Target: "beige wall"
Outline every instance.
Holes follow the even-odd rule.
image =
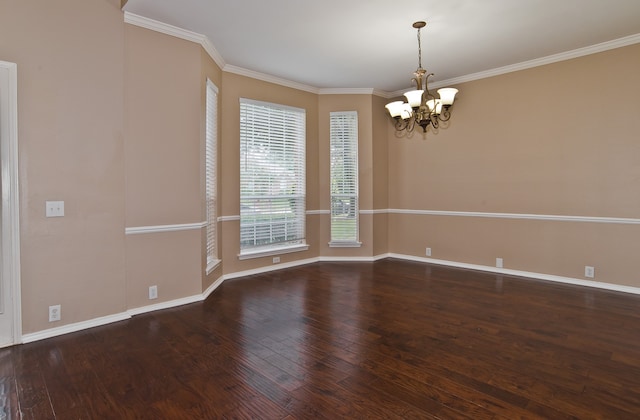
[[[636,191],[640,173],[638,134],[640,130],[640,84],[636,75],[640,64],[640,44],[461,85],[449,128],[435,135],[389,140],[389,207],[399,209],[627,218],[640,218],[640,194]],[[638,239],[638,225],[593,224],[576,222],[493,219],[392,214],[390,218],[389,251],[422,257],[427,246],[432,248],[434,258],[494,266],[496,257],[504,257],[505,268],[583,278],[585,265],[595,266],[597,281],[640,286],[631,254],[633,238]]]
[[[362,249],[328,249],[328,214],[307,216],[308,251],[281,255],[283,263],[322,257],[368,257],[393,253],[424,257],[424,248],[430,246],[436,259],[493,266],[496,257],[502,257],[507,268],[583,279],[584,265],[595,265],[597,281],[640,287],[633,265],[639,225],[425,215],[387,214],[384,209],[398,209],[633,218],[640,218],[639,163],[640,87],[636,74],[640,64],[640,44],[560,63],[463,84],[449,126],[437,133],[397,139],[383,108],[386,99],[370,95],[318,95],[222,71],[199,45],[123,23],[119,0],[47,2],[27,0],[0,3],[0,59],[18,63],[18,78],[23,330],[24,334],[113,314],[146,305],[199,294],[224,274],[273,266],[270,257],[239,261],[239,220],[219,222],[220,267],[205,277],[204,229],[125,235],[125,227],[162,226],[205,221],[203,173],[205,84],[208,77],[219,87],[219,216],[239,216],[239,97],[303,107],[307,112],[307,210],[328,210],[328,112],[335,110],[359,111],[361,209],[384,211],[361,216]],[[65,200],[64,218],[44,218],[45,200]],[[48,323],[47,307],[62,304],[62,322]],[[148,301],[148,286],[159,286],[159,300]]]
[[[124,249],[124,217],[123,82],[123,20],[118,1],[69,0],[64,2],[4,1],[0,4],[0,60],[15,62],[18,67],[18,120],[21,238],[21,281],[23,334],[60,325],[122,312],[125,308]],[[45,218],[45,200],[64,200],[65,216],[61,218]],[[48,323],[48,305],[62,304],[62,322]]]
[[[388,196],[389,192],[388,175],[389,171],[388,148],[389,139],[388,132],[390,125],[390,121],[384,106],[390,100],[377,96],[373,96],[371,105],[372,109],[371,111],[373,127],[372,148],[373,176],[373,197],[372,210],[384,210],[389,208],[389,203]],[[373,256],[379,256],[388,253],[388,215],[385,213],[377,213],[373,215]]]
[[[202,101],[203,89],[201,48],[198,44],[130,25],[125,25],[125,99],[126,227],[161,226],[204,222],[202,207],[201,168],[202,152]],[[201,260],[203,229],[185,232],[181,231],[127,235],[126,272],[128,309],[197,294],[202,291]],[[148,300],[148,288],[153,285],[158,286],[158,300]]]

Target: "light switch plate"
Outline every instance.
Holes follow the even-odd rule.
[[[46,217],[63,217],[64,215],[64,201],[46,201]]]

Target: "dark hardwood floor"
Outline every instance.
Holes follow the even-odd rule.
[[[132,317],[128,321],[0,350],[0,406],[7,418],[46,419],[123,419],[127,418],[176,419],[256,418],[269,419],[351,418],[392,419],[433,418],[456,419],[576,418],[640,419],[640,296],[389,259],[371,263],[320,263],[227,281],[204,302]]]

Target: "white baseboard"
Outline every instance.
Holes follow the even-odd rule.
[[[210,294],[214,291],[222,284],[224,280],[224,279],[223,275],[215,281],[204,291],[202,295],[203,299],[204,300],[209,297]]]
[[[387,255],[392,258],[414,261],[459,268],[475,270],[528,278],[562,283],[602,289],[640,295],[640,288],[609,283],[586,280],[575,278],[532,272],[502,268],[444,260],[434,259],[401,254],[391,253]]]
[[[284,263],[275,264],[271,266],[267,266],[249,270],[226,274],[223,277],[223,281],[236,278],[242,277],[269,272],[286,268],[290,268],[302,265],[305,265],[317,262],[320,260],[317,258],[306,259],[300,260]]]
[[[106,316],[23,335],[21,342],[28,343],[82,330],[128,319],[133,316],[159,310],[171,308],[205,300],[214,291],[226,280],[274,271],[319,262],[372,262],[387,258],[391,258],[487,272],[555,282],[602,289],[640,295],[640,288],[636,287],[613,284],[560,276],[473,264],[393,253],[386,253],[370,257],[319,257],[301,260],[227,274],[220,277],[201,294],[131,309],[122,313]]]
[[[199,302],[205,299],[202,293],[186,297],[144,306],[127,310],[127,313],[132,316],[164,309],[167,309],[188,304]]]
[[[131,315],[127,312],[122,312],[122,313],[111,315],[101,317],[53,328],[48,329],[32,333],[22,335],[21,342],[24,344],[66,334],[83,330],[112,323],[130,319]]]
[[[389,257],[389,254],[381,254],[376,256],[366,257],[352,257],[344,256],[346,257],[340,256],[322,256],[317,258],[317,261],[322,262],[372,262],[380,260]]]

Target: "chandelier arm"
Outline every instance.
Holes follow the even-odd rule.
[[[443,110],[442,112],[438,117],[439,120],[445,122],[449,120],[451,116],[451,114],[449,110],[443,108]]]
[[[408,121],[400,118],[397,118],[395,123],[395,127],[396,131],[400,131],[405,130],[408,124]]]
[[[416,120],[415,118],[412,114],[412,116],[408,122],[407,126],[406,131],[410,133],[414,131]]]
[[[424,90],[428,97],[428,99],[435,99],[435,97],[431,92],[428,87],[428,84],[429,78],[434,76],[434,73],[428,73],[424,79]]]
[[[431,123],[434,129],[438,129],[439,127],[439,118],[437,115],[433,114],[432,115],[431,119],[430,117]]]

